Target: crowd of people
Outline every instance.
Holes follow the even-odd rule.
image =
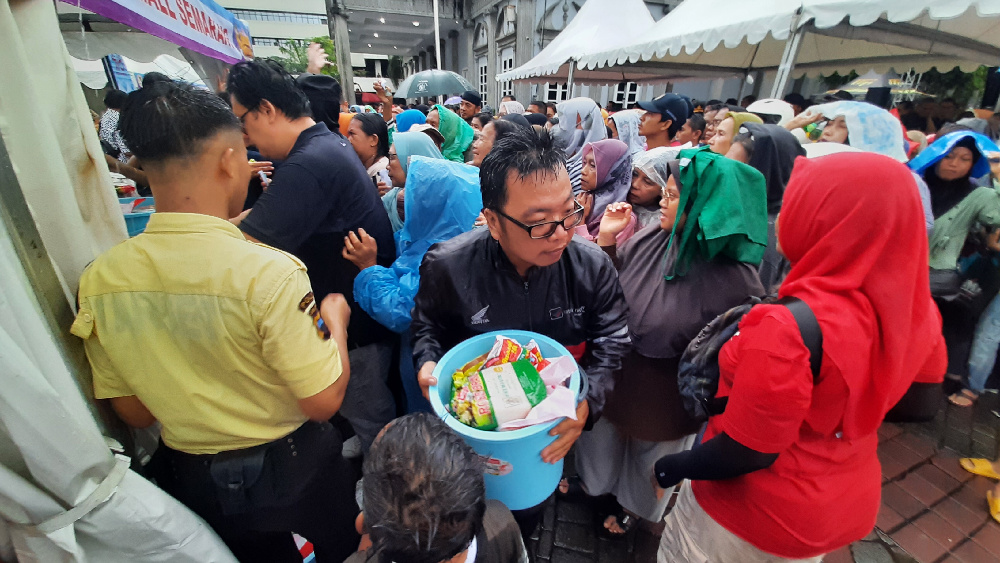
[[[428,398],[437,362],[454,346],[479,333],[516,329],[539,332],[563,344],[577,360],[584,380],[575,415],[552,428],[553,442],[537,454],[546,463],[558,463],[575,447],[575,468],[553,494],[593,499],[605,516],[598,532],[619,537],[641,522],[665,522],[657,561],[814,561],[870,533],[881,502],[876,430],[884,420],[925,420],[936,415],[949,377],[956,407],[972,406],[988,382],[1000,345],[1000,116],[967,119],[952,100],[886,109],[839,94],[811,105],[802,97],[698,102],[670,92],[626,110],[579,97],[554,104],[503,99],[495,116],[477,91],[458,93],[443,104],[408,106],[378,84],[381,107],[351,107],[332,77],[310,73],[296,77],[267,60],[237,63],[220,94],[164,79],[126,95],[108,94],[108,113],[95,123],[112,161],[140,171],[157,204],[145,233],[104,252],[82,275],[74,334],[84,339],[98,399],[107,399],[123,421],[139,429],[159,424],[162,442],[145,469],[156,483],[206,520],[241,561],[302,561],[290,532],[312,541],[318,561],[441,562],[528,561],[524,542],[541,520],[542,505],[514,511],[485,498],[482,461],[432,410]],[[717,384],[710,417],[693,414],[681,379],[692,369],[692,349],[727,318],[735,334],[708,345]],[[1000,478],[1000,462],[962,460],[968,470]],[[989,504],[1000,521],[1000,489]]]

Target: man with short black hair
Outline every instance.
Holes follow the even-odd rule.
[[[668,93],[657,97],[650,101],[642,101],[637,103],[638,107],[646,112],[641,115],[639,134],[645,137],[648,149],[670,146],[675,136],[693,113],[693,105],[687,96]]]
[[[501,102],[516,101],[516,97],[513,95],[506,95],[502,97]]]
[[[343,561],[359,541],[352,524],[356,513],[350,467],[341,455],[341,438],[327,420],[339,410],[350,375],[346,352],[350,308],[341,294],[315,299],[303,264],[291,254],[249,242],[228,219],[241,211],[251,173],[239,121],[216,94],[177,82],[159,82],[131,94],[123,108],[120,130],[145,169],[157,207],[144,233],[111,248],[87,267],[80,280],[79,311],[70,331],[83,340],[92,369],[95,398],[109,400],[115,413],[130,426],[144,428],[160,422],[163,442],[149,465],[157,484],[204,519],[243,563],[301,561],[292,536],[293,530],[312,541],[321,561]]]
[[[462,101],[460,102],[459,115],[469,123],[474,116],[482,111],[482,99],[478,92],[470,90],[465,92],[461,95]]]
[[[297,255],[306,265],[318,300],[331,293],[344,294],[353,312],[347,346],[354,371],[341,414],[350,421],[361,442],[361,450],[365,451],[380,429],[396,416],[394,400],[386,381],[391,362],[393,333],[380,325],[359,307],[353,298],[353,283],[360,269],[341,255],[349,236],[372,237],[377,243],[376,264],[389,267],[395,258],[395,245],[389,220],[367,173],[350,144],[323,124],[314,122],[307,98],[295,81],[279,64],[268,60],[237,63],[230,71],[227,90],[232,94],[232,106],[252,144],[267,158],[284,161],[274,172],[270,185],[238,225],[249,238]]]
[[[528,556],[511,512],[500,501],[486,500],[482,460],[443,420],[428,413],[417,413],[396,420],[389,424],[373,444],[364,466],[362,527],[370,534],[372,544],[370,548],[349,558],[346,563],[386,561],[432,563],[528,563]]]
[[[540,114],[545,115],[547,111],[547,103],[536,100],[532,100],[529,104],[526,110],[526,113],[536,113]]]
[[[799,92],[793,92],[784,96],[783,101],[790,104],[793,108],[795,115],[801,114],[809,105],[806,99]]]
[[[706,122],[702,114],[694,113],[685,123],[675,137],[675,143],[682,145],[689,143],[695,148],[700,144],[705,131]]]
[[[572,235],[574,228],[583,221],[583,207],[574,200],[563,152],[554,146],[548,132],[535,133],[533,129],[517,128],[495,144],[480,166],[481,192],[488,229],[478,229],[431,247],[422,262],[420,284],[413,311],[413,355],[423,393],[436,382],[431,373],[445,352],[471,336],[500,329],[520,329],[540,332],[583,354],[578,359],[586,372],[587,390],[577,408],[577,420],[566,418],[550,432],[558,438],[540,453],[544,461],[551,464],[563,458],[584,429],[597,421],[614,383],[613,376],[630,346],[627,324],[627,308],[613,263],[598,247]],[[538,515],[530,509],[517,515],[524,535],[531,534]]]

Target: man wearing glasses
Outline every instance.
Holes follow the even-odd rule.
[[[376,239],[378,247],[377,264],[390,266],[395,258],[395,245],[389,220],[366,171],[350,144],[342,137],[331,132],[326,124],[313,120],[307,96],[296,82],[279,64],[266,60],[238,63],[230,71],[227,82],[233,109],[246,135],[266,159],[283,161],[281,167],[275,170],[271,183],[238,225],[246,237],[295,255],[305,264],[317,301],[332,293],[342,293],[351,307],[352,313],[347,345],[351,365],[355,367],[340,413],[350,422],[359,439],[361,452],[366,450],[382,427],[395,417],[395,404],[387,379],[391,362],[393,333],[380,325],[359,307],[353,298],[353,283],[360,269],[342,256],[345,237],[354,230]],[[350,453],[362,453],[349,447]]]
[[[412,315],[414,358],[420,384],[426,397],[428,387],[437,383],[432,374],[437,361],[453,346],[477,334],[506,329],[532,330],[559,341],[572,351],[585,371],[588,388],[578,406],[576,420],[565,419],[550,432],[559,437],[539,454],[545,462],[554,463],[564,457],[583,431],[597,421],[614,383],[612,377],[630,346],[627,323],[627,308],[614,266],[600,248],[572,235],[573,229],[583,221],[583,208],[574,199],[562,151],[554,147],[548,135],[520,128],[496,143],[480,167],[482,197],[488,229],[478,229],[432,247],[422,262],[420,285]],[[541,511],[530,509],[515,514],[525,537],[532,532]]]

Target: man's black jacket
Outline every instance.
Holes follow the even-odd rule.
[[[557,263],[547,267],[529,269],[526,281],[521,277],[486,228],[481,228],[430,247],[420,267],[420,284],[412,314],[413,356],[417,370],[425,363],[439,361],[445,352],[464,340],[481,333],[509,329],[533,331],[548,336],[568,347],[585,344],[586,351],[580,362],[588,378],[589,427],[598,419],[615,382],[611,374],[620,369],[622,357],[630,350],[627,322],[627,306],[613,263],[599,247],[578,237],[572,240]]]

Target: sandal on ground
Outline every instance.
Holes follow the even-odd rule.
[[[968,389],[963,389],[961,392],[952,394],[948,398],[949,402],[960,407],[970,407],[975,404],[979,395]]]
[[[1000,497],[996,497],[993,495],[993,491],[987,491],[987,500],[990,514],[995,521],[1000,522]]]
[[[599,532],[606,538],[615,539],[621,538],[628,534],[638,521],[638,517],[634,516],[627,512],[624,508],[620,508],[618,512],[614,514],[608,514],[601,520]],[[604,525],[610,517],[614,517],[616,525],[622,530],[620,533],[612,531]]]
[[[567,499],[583,497],[587,494],[583,486],[581,477],[578,475],[572,475],[574,476],[563,477],[560,481],[556,491],[558,498]],[[561,489],[566,486],[567,490],[565,492]]]
[[[1000,480],[1000,474],[995,470],[991,461],[984,458],[963,458],[958,461],[961,467],[972,474],[981,476],[996,480]]]

